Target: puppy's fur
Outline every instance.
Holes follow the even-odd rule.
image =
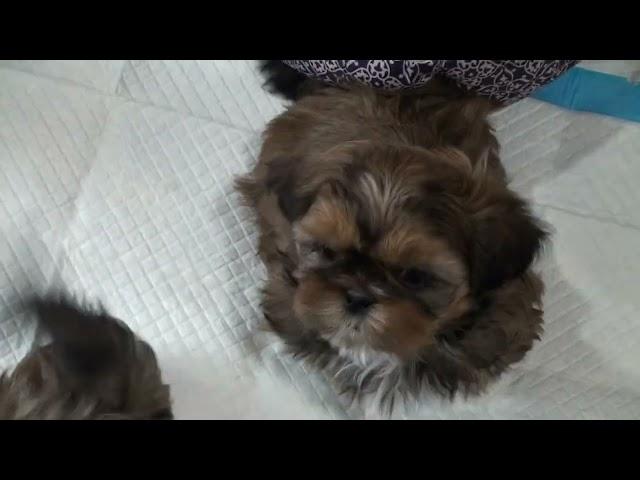
[[[170,388],[162,383],[161,375],[154,352],[148,344],[141,340],[122,322],[109,316],[105,311],[80,306],[67,297],[61,295],[32,299],[28,304],[28,311],[36,315],[40,326],[51,338],[51,342],[44,346],[34,348],[18,365],[11,374],[5,372],[0,377],[0,419],[172,419]]]
[[[425,386],[451,396],[458,392],[479,393],[509,365],[522,359],[542,331],[541,282],[529,269],[546,236],[542,227],[530,213],[526,203],[508,188],[498,153],[498,145],[486,118],[495,106],[483,99],[466,95],[437,79],[417,94],[387,96],[362,87],[322,88],[306,94],[267,127],[259,160],[253,172],[238,182],[239,189],[256,214],[260,230],[259,253],[269,272],[263,303],[265,316],[272,327],[295,352],[331,370],[344,390],[355,395],[370,394],[389,407],[397,395],[416,394]]]

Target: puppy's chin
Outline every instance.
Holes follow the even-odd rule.
[[[300,279],[293,300],[294,313],[307,329],[315,332],[343,353],[355,357],[361,357],[364,352],[386,354],[401,360],[417,359],[421,351],[435,344],[440,321],[427,313],[420,305],[411,300],[395,298],[378,298],[367,312],[352,315],[346,310],[343,290],[315,274],[311,273]]]

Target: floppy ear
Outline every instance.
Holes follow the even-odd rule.
[[[507,189],[495,194],[477,211],[473,215],[472,224],[470,257],[471,269],[470,283],[473,291],[479,293],[497,288],[510,280],[520,276],[529,268],[542,246],[547,234],[530,212],[525,202]]]
[[[302,193],[302,189],[300,183],[300,171],[302,159],[298,158],[278,157],[273,159],[269,163],[266,184],[267,190],[273,192],[277,197],[279,207],[285,217],[289,222],[293,222],[303,216],[311,206],[313,199],[313,195],[309,193]]]
[[[461,100],[448,103],[435,115],[435,122],[440,136],[446,144],[457,148],[465,153],[470,159],[477,160],[489,150],[498,151],[498,146],[487,118],[494,108],[490,100],[483,98],[466,98]]]

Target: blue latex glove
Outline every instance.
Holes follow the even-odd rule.
[[[631,121],[640,122],[640,84],[634,84],[622,77],[589,70],[578,67],[574,67],[553,82],[535,92],[532,97],[558,106],[572,110],[596,113]]]

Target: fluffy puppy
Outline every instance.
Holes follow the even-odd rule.
[[[36,316],[40,326],[51,338],[51,343],[33,349],[10,374],[5,372],[0,377],[0,419],[81,419],[173,419],[169,387],[163,383],[155,354],[149,345],[140,339],[123,323],[99,309],[93,310],[81,306],[64,296],[50,296],[45,298],[35,298],[28,302],[28,311]]]
[[[268,270],[268,282],[264,290],[263,309],[269,324],[295,352],[330,370],[343,390],[357,396],[373,396],[375,401],[391,407],[395,397],[417,394],[425,388],[453,396],[456,392],[479,393],[511,364],[522,359],[542,331],[541,297],[544,286],[529,269],[547,234],[530,212],[525,201],[509,189],[498,155],[498,144],[486,118],[495,105],[484,99],[469,96],[436,79],[418,93],[387,96],[362,87],[325,87],[308,92],[267,127],[256,169],[237,182],[240,191],[256,215],[260,232],[259,253]]]

